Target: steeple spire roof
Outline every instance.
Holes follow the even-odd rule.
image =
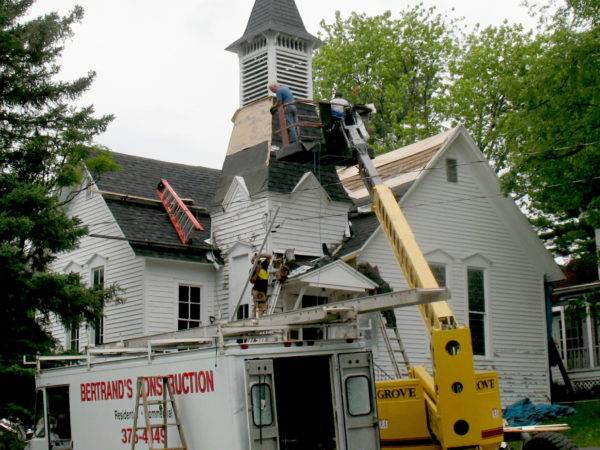
[[[318,38],[307,32],[294,0],[256,0],[253,8],[245,31],[241,38],[228,46],[226,50],[235,52],[237,47],[244,42],[249,41],[263,33],[271,30],[284,33],[310,41],[319,46],[321,41]]]

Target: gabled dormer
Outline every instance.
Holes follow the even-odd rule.
[[[311,99],[313,95],[312,72],[312,51],[323,44],[319,39],[307,32],[294,0],[256,0],[245,31],[241,37],[225,49],[238,54],[240,71],[240,106],[243,106],[269,94],[267,87],[270,82],[277,82],[290,86],[298,99]]]

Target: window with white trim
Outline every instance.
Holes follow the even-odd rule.
[[[450,182],[457,183],[458,181],[458,173],[457,166],[458,168],[457,159],[447,158],[445,162],[446,164],[446,173],[447,181]]]
[[[100,290],[104,289],[104,266],[100,266],[92,269],[91,276],[92,283],[92,287],[96,290]],[[104,343],[104,318],[102,315],[94,324],[94,345],[100,345]]]
[[[199,327],[201,322],[201,289],[199,286],[179,285],[178,294],[178,330]]]
[[[78,352],[80,343],[79,327],[74,327],[76,328],[69,329],[67,333],[68,333],[68,349],[72,351]]]
[[[438,263],[430,263],[429,265],[433,275],[437,282],[439,287],[447,287],[446,272],[446,265]]]
[[[474,355],[486,355],[486,309],[485,286],[485,270],[474,268],[468,268],[467,274],[468,286],[468,296],[469,326],[471,331],[472,345]]]
[[[237,311],[236,316],[238,320],[242,320],[248,318],[249,316],[249,304],[240,304]]]

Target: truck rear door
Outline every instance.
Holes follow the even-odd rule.
[[[70,408],[69,401],[69,386],[54,386],[43,388],[37,391],[35,416],[36,420],[31,440],[27,444],[27,450],[70,450],[74,447],[71,438]]]
[[[343,401],[343,415],[345,423],[347,450],[355,450],[373,448],[379,448],[379,435],[372,366],[371,354],[366,352],[361,353],[339,354],[339,365],[340,383]]]
[[[247,395],[248,415],[250,438],[251,450],[278,450],[279,443],[273,370],[273,361],[270,359],[245,360]]]

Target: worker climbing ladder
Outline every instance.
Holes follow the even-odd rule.
[[[159,183],[156,191],[161,200],[180,239],[183,244],[189,244],[193,233],[196,230],[204,231],[204,227],[199,222],[168,182],[162,178]]]
[[[136,444],[142,440],[148,443],[148,450],[188,450],[172,388],[168,376],[155,376],[151,377],[137,377],[136,400],[134,412],[134,420],[133,429],[134,435],[131,440],[131,450],[135,450]],[[161,380],[163,388],[162,390],[163,396],[159,399],[148,399],[148,380],[151,379]],[[181,445],[177,447],[168,447],[169,438],[168,427],[176,427]],[[163,419],[159,422],[152,422],[151,412],[149,407],[153,405],[158,405],[160,413],[158,419]],[[145,426],[138,426],[138,419],[140,407],[142,407],[145,422]],[[174,421],[169,423],[169,405],[172,411]],[[142,439],[139,439],[138,430],[143,430]],[[158,447],[154,446],[155,443],[159,445]]]
[[[268,307],[266,313],[270,315],[274,313],[277,306],[278,299],[284,282],[287,278],[289,270],[287,265],[290,258],[288,255],[293,255],[293,249],[287,249],[284,253],[281,259],[277,261],[278,267],[275,267],[276,261],[272,259],[269,269],[271,279],[269,284],[270,288],[270,291],[268,299]]]

